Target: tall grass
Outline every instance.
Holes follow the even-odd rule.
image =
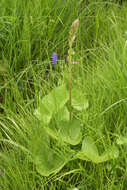
[[[37,120],[33,115],[34,109],[38,106],[40,98],[46,94],[55,86],[59,84],[66,79],[66,71],[65,60],[68,49],[68,34],[69,28],[73,20],[78,17],[80,19],[80,23],[77,40],[74,46],[75,52],[75,58],[79,62],[73,70],[73,80],[82,90],[86,94],[89,101],[89,108],[78,116],[83,124],[83,135],[89,134],[94,138],[99,148],[100,154],[104,150],[108,149],[108,146],[116,142],[116,138],[121,135],[126,135],[126,125],[127,121],[126,116],[127,106],[126,75],[127,63],[127,27],[126,23],[127,17],[126,1],[122,6],[111,1],[108,3],[105,1],[78,1],[74,0],[62,1],[43,0],[33,1],[7,1],[2,0],[0,4],[1,11],[0,16],[0,74],[1,78],[0,81],[1,85],[0,90],[1,102],[0,106],[1,110],[0,115],[0,135],[1,142],[0,163],[0,167],[3,172],[0,176],[0,189],[13,190],[21,189],[25,190],[32,189],[50,190],[62,189],[72,189],[77,186],[80,189],[85,190],[89,189],[94,190],[94,189],[101,190],[126,189],[126,157],[127,155],[126,146],[120,147],[120,154],[118,159],[109,161],[105,163],[96,165],[90,162],[75,160],[68,163],[58,174],[47,177],[44,177],[37,173],[35,166],[30,160],[29,155],[29,142],[32,138],[33,147],[36,140],[40,141],[40,149],[41,147],[41,137],[43,137],[43,132]],[[53,51],[57,52],[59,57],[58,64],[54,70],[51,65],[51,55]]]

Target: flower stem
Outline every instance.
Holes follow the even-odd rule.
[[[71,63],[71,56],[72,48],[70,48],[68,52],[69,64],[69,71],[68,84],[69,100],[69,104],[70,112],[70,121],[72,118],[72,76]]]
[[[70,114],[70,120],[72,120],[72,71],[71,64],[72,60],[71,60],[72,58],[73,50],[72,46],[74,41],[76,37],[76,35],[78,28],[79,23],[79,19],[76,19],[72,24],[69,31],[69,48],[68,52],[69,64],[69,69],[68,82],[69,98]]]

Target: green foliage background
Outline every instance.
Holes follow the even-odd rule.
[[[47,0],[39,0],[35,1],[31,0],[1,0],[0,3],[0,151],[0,168],[5,174],[0,176],[0,189],[12,190],[22,189],[26,190],[31,189],[50,189],[54,190],[59,189],[73,189],[75,186],[82,190],[93,189],[101,190],[126,189],[127,183],[127,170],[126,166],[127,150],[126,146],[127,132],[126,126],[127,122],[126,114],[127,110],[126,100],[127,94],[126,87],[127,71],[127,48],[126,44],[127,36],[127,2],[111,0],[107,1],[98,0],[94,1],[86,0],[69,0],[65,1]],[[75,52],[74,59],[79,63],[73,67],[73,85],[77,85],[87,98],[89,103],[89,108],[85,111],[74,113],[81,122],[83,126],[82,131],[83,137],[88,136],[92,137],[98,149],[99,156],[111,146],[117,144],[120,153],[118,159],[113,159],[104,163],[97,164],[79,159],[73,160],[73,149],[65,145],[61,147],[61,140],[57,143],[52,138],[50,143],[43,128],[43,127],[34,115],[35,109],[39,107],[41,99],[52,91],[51,90],[65,82],[67,78],[67,66],[65,61],[68,50],[68,35],[69,29],[72,23],[76,18],[80,19],[79,29],[74,47]],[[49,143],[55,155],[57,153],[64,159],[69,155],[72,159],[56,174],[44,177],[38,172],[36,166],[31,160],[30,150],[41,153],[39,150]],[[51,56],[52,52],[57,52],[58,56],[58,63],[54,69],[51,64]],[[75,150],[81,149],[81,144],[75,146]],[[83,144],[87,143],[92,140],[88,138]],[[45,142],[43,146],[41,143],[43,138]],[[90,153],[89,158],[93,157]],[[38,142],[38,146],[34,145]],[[40,161],[36,160],[37,164]]]

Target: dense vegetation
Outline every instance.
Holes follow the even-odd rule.
[[[127,111],[127,26],[127,2],[120,0],[63,0],[59,1],[55,0],[1,0],[0,3],[0,151],[0,189],[11,190],[49,190],[72,190],[75,186],[80,190],[126,190],[127,182],[127,119],[126,115]],[[73,21],[79,18],[79,24],[72,49],[69,44],[70,36],[70,31]],[[52,53],[57,52],[58,59],[56,65],[52,65]],[[72,102],[70,101],[68,93],[69,89],[69,81],[71,81],[72,89]],[[67,60],[78,64],[70,64],[72,69],[66,61],[70,54],[71,59]]]

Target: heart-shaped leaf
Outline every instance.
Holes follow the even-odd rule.
[[[34,162],[36,166],[37,171],[42,175],[45,176],[49,176],[51,174],[56,173],[61,170],[64,165],[65,165],[67,161],[64,156],[61,155],[57,153],[50,148],[46,147],[43,147],[41,151],[40,149],[40,152],[36,154],[34,158]]]
[[[28,157],[28,159],[36,165],[36,168],[39,173],[44,176],[47,176],[53,173],[55,173],[59,171],[65,164],[67,162],[70,155],[66,155],[59,151],[59,152],[54,150],[55,148],[55,146],[53,150],[50,146],[50,140],[49,136],[43,127],[39,127],[36,132],[32,131],[31,135],[32,135],[30,139],[29,140],[29,145],[30,153],[31,153]]]
[[[88,136],[89,137],[85,137],[82,143],[82,147],[81,151],[77,154],[77,157],[83,160],[91,161],[95,163],[99,163],[107,161],[111,159],[114,159],[118,157],[119,153],[119,152],[116,146],[115,145],[111,147],[101,155],[99,155],[98,150],[95,144],[95,143],[92,138]]]
[[[88,107],[89,106],[88,101],[85,96],[81,91],[82,90],[78,88],[74,88],[73,90],[72,88],[72,107],[77,110],[79,111],[86,110]]]
[[[98,155],[98,150],[92,138],[88,136],[89,137],[85,137],[82,143],[82,147],[81,151],[77,154],[78,158],[83,159],[81,160],[86,160],[93,161],[93,159],[95,163],[98,159],[99,153]]]
[[[54,116],[55,120],[60,121],[64,120],[65,121],[69,121],[70,117],[69,116],[69,112],[66,106],[65,105],[62,109],[57,112]]]
[[[42,121],[44,122],[42,123],[48,124],[50,121],[52,117],[52,115],[56,113],[65,105],[69,98],[68,93],[68,92],[65,85],[60,85],[62,86],[57,87],[54,89],[47,95],[42,99],[39,106],[35,111],[34,113],[37,118]]]
[[[81,125],[79,121],[80,120],[70,120],[68,121],[62,121],[59,123],[58,136],[61,140],[73,145],[79,144],[81,140],[82,136],[81,129]]]

